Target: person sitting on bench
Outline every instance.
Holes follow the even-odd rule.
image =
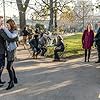
[[[55,46],[56,46],[54,50],[54,60],[52,61],[60,61],[60,56],[59,58],[58,52],[63,52],[65,47],[64,46],[63,40],[61,36],[59,36],[61,35],[57,36],[57,42]]]

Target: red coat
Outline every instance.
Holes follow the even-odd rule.
[[[82,45],[84,49],[91,49],[91,46],[93,46],[94,38],[94,33],[92,29],[89,33],[88,30],[86,30],[83,32],[82,41]]]

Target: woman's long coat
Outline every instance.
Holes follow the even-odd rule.
[[[89,33],[88,30],[86,30],[83,32],[82,41],[82,45],[84,49],[91,49],[92,45],[93,47],[94,38],[94,34],[93,30],[89,30],[91,31]]]

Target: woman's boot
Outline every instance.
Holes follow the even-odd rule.
[[[87,49],[85,49],[85,61],[86,63],[87,53]]]
[[[7,88],[5,89],[8,90],[14,87],[14,82],[12,81],[10,82],[9,83],[9,84]]]

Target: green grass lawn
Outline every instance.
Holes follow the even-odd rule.
[[[79,55],[84,53],[83,48],[82,50],[82,45],[81,41],[82,35],[81,33],[77,33],[76,35],[68,36],[64,38],[65,51],[64,52],[63,56],[64,58],[69,57],[75,55]],[[47,56],[48,57],[53,57],[53,53],[54,47],[48,47]]]

